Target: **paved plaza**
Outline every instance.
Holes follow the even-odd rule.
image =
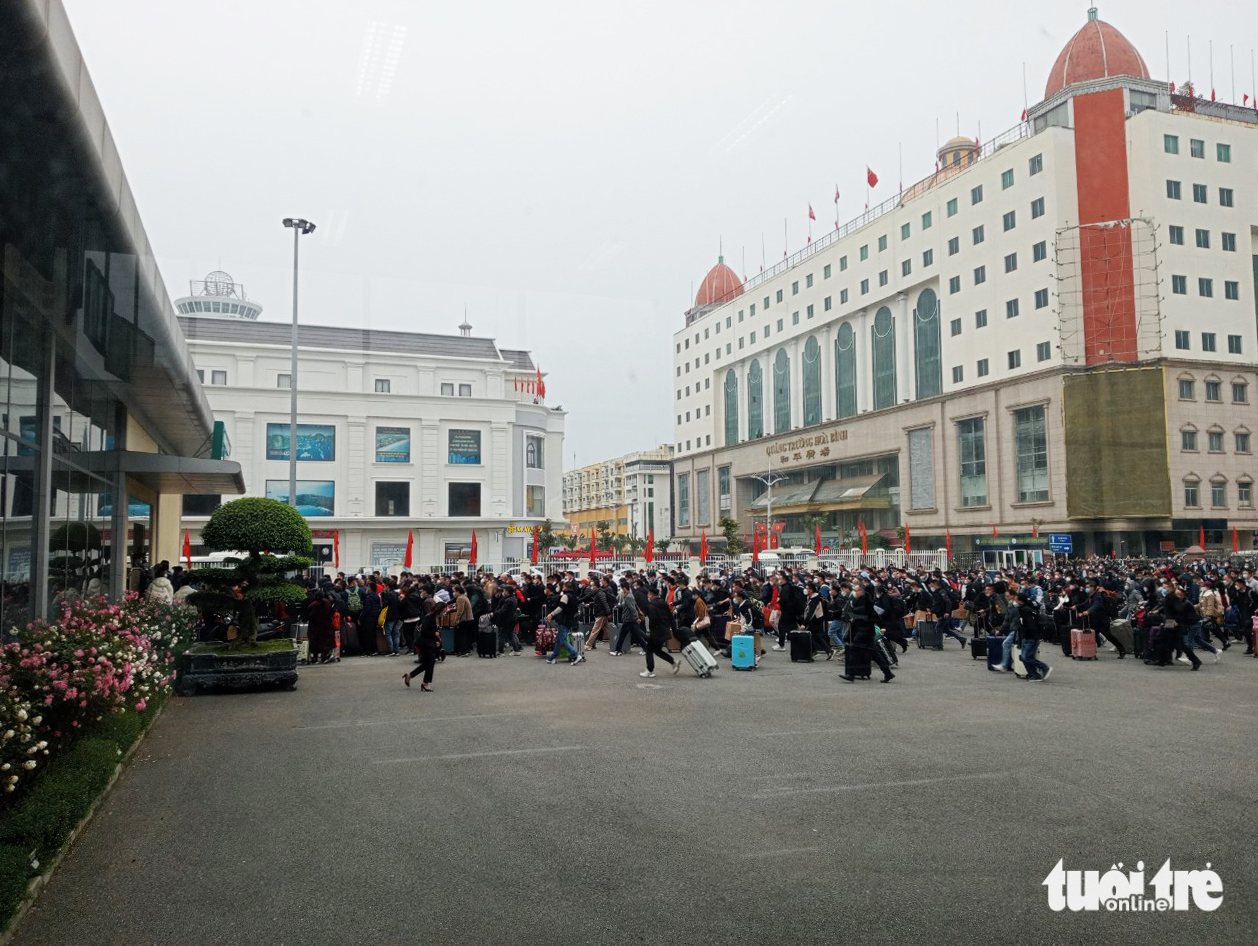
[[[773,652],[757,672],[641,679],[639,657],[610,658],[601,648],[582,667],[548,666],[535,657],[448,660],[437,668],[434,695],[401,687],[407,659],[367,658],[303,671],[297,691],[174,699],[19,931],[18,946],[440,943],[444,944],[787,943],[1252,944],[1258,924],[1256,831],[1258,663],[1233,649],[1218,666],[1153,670],[1134,660],[1073,663],[1049,648],[1054,678],[1038,685],[991,673],[950,643],[944,652],[909,651],[894,684],[843,683],[836,663],[795,664]],[[1106,870],[1117,861],[1197,870],[1209,862],[1225,884],[1218,911],[1157,914],[1052,913],[1041,882],[1061,857],[1068,869]]]

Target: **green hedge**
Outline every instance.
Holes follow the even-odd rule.
[[[148,702],[144,711],[132,711],[111,716],[94,725],[85,736],[51,761],[23,799],[0,819],[0,930],[5,927],[23,900],[32,877],[31,858],[32,852],[43,867],[64,847],[71,833],[81,822],[114,775],[122,757],[137,741],[151,724],[167,698],[166,693]]]

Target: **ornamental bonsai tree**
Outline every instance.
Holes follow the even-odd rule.
[[[312,541],[310,529],[303,516],[291,506],[273,499],[247,497],[225,503],[214,510],[201,532],[202,544],[211,551],[243,553],[244,557],[225,559],[224,566],[194,569],[190,575],[199,589],[189,597],[190,603],[203,610],[234,614],[238,630],[237,645],[244,646],[257,642],[257,605],[301,602],[307,596],[303,588],[289,580],[288,574],[311,566]]]

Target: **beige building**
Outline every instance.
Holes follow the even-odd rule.
[[[601,522],[606,522],[611,532],[646,539],[650,532],[658,539],[668,538],[673,530],[671,521],[672,499],[670,489],[673,448],[666,444],[653,450],[636,452],[614,459],[593,464],[565,473],[563,479],[563,499],[564,517],[575,532],[586,533]]]

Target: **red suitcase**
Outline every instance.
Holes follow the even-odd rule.
[[[1094,660],[1098,659],[1095,634],[1091,630],[1071,629],[1071,655],[1073,659],[1089,659]]]

